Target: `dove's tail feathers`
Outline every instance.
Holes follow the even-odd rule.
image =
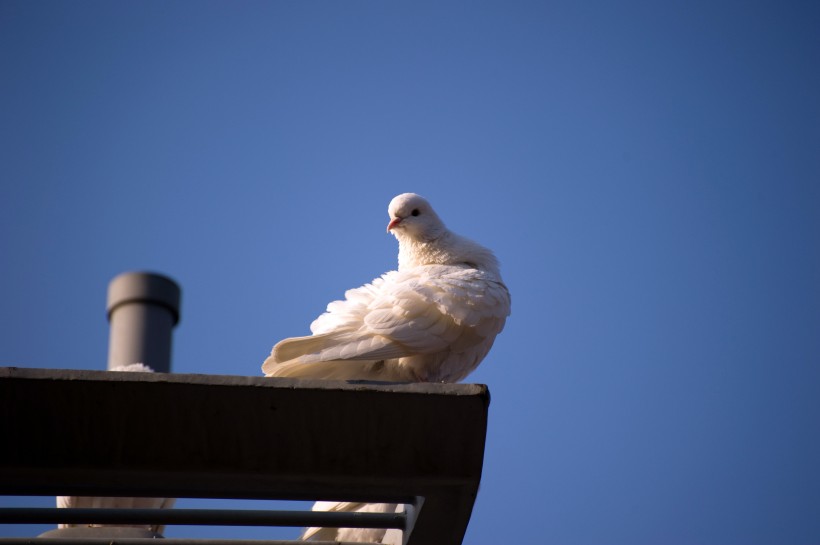
[[[268,376],[285,376],[280,374],[291,365],[297,363],[302,363],[303,356],[314,353],[319,353],[328,345],[327,335],[313,335],[315,336],[296,337],[284,339],[274,346],[270,356],[265,360],[262,366],[262,371]]]
[[[304,356],[310,354],[317,354],[328,348],[336,343],[334,334],[330,333],[310,336],[288,338],[281,341],[274,346],[271,356],[268,360],[272,359],[279,363],[287,362]],[[268,372],[268,370],[263,368],[264,372]]]
[[[298,360],[284,363],[277,363],[271,355],[263,365],[263,369],[268,377],[278,377],[304,379],[343,380],[364,380],[406,382],[413,379],[405,369],[395,364],[395,361],[385,360],[335,360],[310,363],[303,363]]]
[[[309,336],[288,338],[281,341],[275,345],[269,358],[263,363],[262,370],[266,375],[282,376],[283,367],[295,364],[311,366],[323,363],[344,361],[352,369],[366,369],[368,365],[373,365],[379,361],[406,356],[407,349],[384,336],[376,335],[368,335],[360,336],[350,332],[342,331]]]
[[[349,378],[338,368],[340,362],[335,360],[321,361],[321,354],[337,343],[334,334],[321,334],[318,335],[288,338],[281,341],[275,345],[270,356],[263,362],[262,369],[266,376],[295,378],[338,379],[343,380]],[[366,360],[355,362],[355,369],[372,362]]]

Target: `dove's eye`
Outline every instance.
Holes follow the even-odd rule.
[[[414,209],[411,211],[411,215],[414,216],[418,216],[420,213],[419,209]]]

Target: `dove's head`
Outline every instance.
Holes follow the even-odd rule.
[[[393,198],[389,205],[388,210],[390,221],[386,230],[393,233],[397,238],[408,237],[413,240],[426,241],[434,240],[446,231],[446,227],[426,199],[416,194],[410,193],[404,193]]]

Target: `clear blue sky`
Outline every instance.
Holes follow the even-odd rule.
[[[173,276],[183,287],[182,321],[175,334],[175,372],[256,375],[274,341],[303,333],[328,302],[396,265],[396,242],[385,231],[387,203],[407,190],[427,196],[450,227],[495,249],[513,297],[513,315],[484,364],[467,380],[489,384],[492,396],[484,479],[465,543],[656,544],[806,544],[820,541],[820,10],[817,2],[370,2],[1,1],[0,14],[0,365],[52,368],[105,369],[107,355],[106,286],[115,275],[126,270],[154,270]],[[229,530],[214,535],[287,538],[296,530]],[[0,535],[31,535],[41,528],[0,527]],[[182,526],[168,536],[192,535]]]

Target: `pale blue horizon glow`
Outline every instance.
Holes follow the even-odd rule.
[[[465,545],[534,542],[573,544],[809,544],[820,536],[820,434],[820,213],[820,5],[800,2],[185,2],[0,2],[0,320],[0,366],[105,369],[107,353],[106,285],[123,270],[156,270],[182,285],[182,320],[174,336],[174,372],[255,375],[274,341],[303,333],[329,301],[395,267],[396,242],[384,232],[392,196],[409,190],[427,196],[449,227],[494,249],[513,297],[512,315],[488,358],[467,381],[489,384],[492,398],[483,480]],[[176,526],[167,536],[292,539],[296,529],[220,529],[204,534]],[[0,536],[33,536],[48,528],[0,525]]]

